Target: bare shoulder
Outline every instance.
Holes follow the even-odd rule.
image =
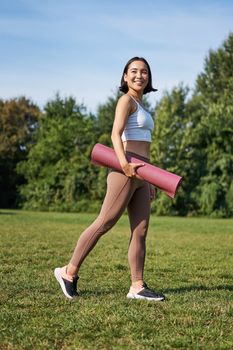
[[[123,95],[119,98],[118,103],[129,104],[131,103],[132,99],[129,95],[125,94]]]
[[[117,104],[119,106],[117,107],[124,108],[129,111],[132,111],[130,110],[134,109],[134,102],[130,96],[126,94],[122,95],[119,99]]]

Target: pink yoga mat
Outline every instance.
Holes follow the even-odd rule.
[[[162,169],[144,161],[143,162],[145,165],[137,169],[137,174],[147,181],[166,193],[169,197],[174,198],[183,178],[175,174]],[[97,143],[94,147],[91,154],[91,159],[92,163],[99,166],[103,166],[115,169],[115,170],[122,171],[120,164],[114,150],[111,148],[101,144]],[[127,161],[135,163],[140,163],[143,161],[133,156],[127,155]]]

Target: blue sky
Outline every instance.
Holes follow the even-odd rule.
[[[192,88],[198,73],[203,70],[204,60],[210,49],[216,50],[233,30],[233,1],[221,0],[191,1],[121,0],[30,0],[0,0],[0,98],[9,98],[24,95],[30,98],[41,107],[58,92],[63,97],[73,95],[78,103],[84,103],[89,110],[95,112],[98,104],[106,102],[107,96],[111,96],[119,85],[123,68],[130,57],[143,56],[149,61],[152,72],[154,85],[159,89],[159,93],[151,93],[149,99],[152,105],[162,96],[163,91],[168,90],[182,82]]]

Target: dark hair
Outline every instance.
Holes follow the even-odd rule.
[[[130,64],[135,61],[140,61],[144,62],[147,67],[149,76],[148,83],[143,92],[143,94],[149,93],[149,92],[153,91],[157,91],[157,89],[153,88],[152,83],[152,76],[149,64],[148,63],[143,57],[132,57],[127,63],[123,71],[122,77],[121,80],[121,85],[119,88],[120,91],[124,93],[127,93],[128,91],[128,87],[127,82],[124,81],[124,76],[127,72]]]

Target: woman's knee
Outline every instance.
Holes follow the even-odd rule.
[[[148,229],[148,224],[145,220],[145,222],[143,222],[136,226],[133,230],[133,234],[139,238],[145,239],[147,235]]]
[[[108,232],[115,224],[117,220],[116,219],[115,217],[107,217],[103,218],[98,218],[96,224],[97,222],[98,230],[97,228],[96,234],[97,236],[101,236]]]

